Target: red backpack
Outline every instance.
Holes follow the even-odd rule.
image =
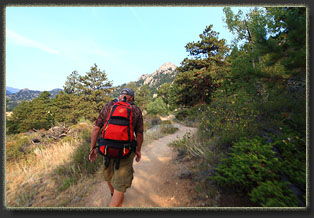
[[[128,157],[132,151],[135,152],[136,150],[136,143],[135,138],[133,132],[132,118],[133,114],[132,110],[131,103],[124,101],[113,101],[115,102],[111,108],[108,118],[106,122],[103,127],[102,136],[98,140],[98,152],[105,157],[105,166],[108,167],[110,158],[115,158],[116,168],[117,170],[119,167],[120,159]]]

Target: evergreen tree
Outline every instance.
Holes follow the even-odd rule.
[[[64,91],[68,94],[79,94],[80,78],[80,76],[77,71],[73,71],[67,78],[67,79],[63,88],[64,88]]]
[[[63,91],[60,91],[52,101],[52,112],[54,116],[55,122],[68,124],[72,122],[73,123],[75,123],[75,120],[73,120],[73,115],[74,117],[73,110],[74,106],[73,102],[75,102],[72,97],[76,96],[71,94],[67,94]]]
[[[149,104],[150,103],[152,99],[150,90],[148,86],[147,85],[143,85],[143,86],[139,88],[135,94],[135,103],[142,111],[146,109],[147,104]]]
[[[267,17],[268,33],[269,37],[267,38],[265,37],[258,41],[260,50],[262,54],[270,54],[269,60],[268,64],[272,65],[277,63],[281,63],[289,73],[294,76],[301,77],[301,79],[305,79],[306,65],[306,7],[275,7],[273,8],[266,8],[267,12]]]
[[[91,67],[89,72],[87,72],[85,76],[80,77],[80,89],[82,92],[85,100],[81,103],[80,108],[83,113],[84,119],[94,120],[96,119],[103,106],[110,100],[109,94],[112,92],[112,82],[107,80],[107,74],[99,69],[98,69],[96,64]]]
[[[32,103],[33,107],[28,119],[31,119],[32,127],[36,129],[40,129],[45,128],[43,129],[48,129],[54,125],[54,115],[52,109],[52,104],[50,97],[50,93],[46,91],[43,91],[38,98],[33,99]]]
[[[148,114],[152,114],[157,115],[157,114],[162,115],[166,115],[167,113],[167,106],[164,101],[163,101],[161,97],[157,97],[154,101],[150,102],[147,106],[147,112]]]
[[[30,115],[33,109],[32,108],[32,104],[31,102],[23,101],[21,103],[16,106],[13,110],[13,112],[10,118],[8,118],[7,126],[8,128],[8,133],[10,134],[14,134],[22,132],[25,132],[33,128],[32,127],[30,120]]]
[[[162,98],[163,102],[165,102],[167,106],[169,103],[169,99],[170,95],[169,97],[171,83],[165,83],[161,85],[157,91],[157,95]]]
[[[196,42],[188,43],[185,47],[191,57],[191,59],[185,58],[177,69],[178,73],[174,80],[174,83],[177,88],[175,101],[177,105],[192,106],[201,103],[209,103],[211,95],[220,84],[227,71],[227,67],[228,65],[225,60],[229,48],[225,44],[225,40],[218,38],[218,33],[212,30],[212,24],[211,26],[206,27],[202,34],[200,34],[200,41]]]
[[[112,82],[108,81],[107,74],[99,69],[95,63],[94,66],[91,67],[89,72],[86,72],[86,75],[82,76],[78,75],[76,71],[72,72],[72,74],[68,77],[64,87],[66,91],[66,93],[71,94],[71,98],[72,106],[72,118],[73,122],[77,121],[78,116],[86,119],[94,121],[97,117],[102,108],[110,99],[109,95],[112,91]]]

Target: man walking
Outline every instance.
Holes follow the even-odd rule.
[[[124,194],[127,188],[131,187],[134,172],[133,167],[133,161],[134,157],[137,162],[139,162],[141,158],[141,146],[143,142],[143,120],[142,113],[139,107],[133,104],[134,100],[134,90],[126,88],[121,91],[119,98],[119,102],[125,100],[131,103],[132,112],[133,114],[132,119],[132,123],[133,131],[136,137],[137,145],[135,153],[132,152],[128,157],[120,160],[119,168],[117,170],[115,167],[115,161],[117,160],[111,158],[109,161],[108,167],[105,167],[104,172],[105,181],[106,180],[110,190],[112,198],[109,207],[121,207],[124,199]],[[92,130],[90,151],[89,160],[94,161],[97,156],[97,150],[95,149],[96,143],[99,133],[101,129],[109,118],[110,112],[114,104],[114,101],[111,101],[104,106],[99,115]]]

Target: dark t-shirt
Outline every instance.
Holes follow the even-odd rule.
[[[143,133],[143,120],[142,113],[139,107],[135,105],[131,105],[133,114],[132,119],[133,131],[136,133]],[[103,127],[107,120],[110,112],[110,110],[114,103],[114,101],[111,101],[105,105],[102,109],[97,119],[96,120],[95,125],[101,128]]]

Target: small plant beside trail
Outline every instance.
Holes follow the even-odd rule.
[[[253,139],[244,138],[233,145],[232,149],[227,158],[223,159],[217,168],[217,173],[211,177],[223,190],[235,190],[241,194],[248,194],[253,202],[265,207],[296,207],[305,204],[305,183],[306,179],[305,164],[305,143],[301,141],[299,137],[294,135],[294,138],[290,134],[289,141],[285,137],[277,137],[273,143],[267,143],[265,139],[257,137]],[[292,191],[296,189],[300,190],[300,194]],[[291,189],[291,185],[296,188]],[[293,155],[290,151],[294,151]]]
[[[175,133],[178,129],[178,128],[173,125],[171,121],[167,120],[161,121],[159,117],[158,120],[157,118],[158,122],[154,121],[152,122],[159,123],[154,125],[149,129],[147,129],[144,133],[144,139],[143,146],[151,142],[167,135]],[[148,121],[144,121],[144,126],[145,124]]]

